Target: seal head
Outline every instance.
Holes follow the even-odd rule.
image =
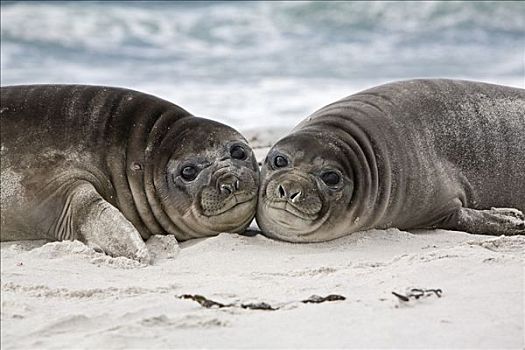
[[[262,230],[268,235],[274,238],[295,242],[308,242],[329,240],[334,238],[334,229],[342,216],[346,215],[354,194],[354,174],[335,139],[331,139],[318,133],[306,131],[294,132],[278,142],[270,151],[263,166],[261,175],[262,181],[259,193],[259,202],[257,214],[257,221]]]
[[[151,156],[156,160],[151,162],[150,171],[153,177],[154,191],[152,208],[156,216],[161,216],[160,222],[168,232],[173,232],[179,240],[215,235],[220,232],[241,232],[249,225],[255,214],[259,174],[258,168],[253,152],[246,141],[237,131],[223,124],[200,118],[192,117],[182,119],[176,122],[162,141],[157,154]]]

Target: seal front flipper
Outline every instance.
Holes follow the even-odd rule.
[[[489,210],[479,210],[461,207],[457,209],[440,224],[436,226],[441,228],[464,231],[475,234],[494,235],[525,235],[525,222],[523,213],[516,209],[508,208],[492,208]]]
[[[72,230],[77,233],[77,237],[89,246],[96,247],[100,249],[110,256],[124,256],[145,263],[149,263],[151,259],[145,244],[141,236],[135,228],[124,216],[119,210],[102,198],[93,185],[87,182],[83,182],[73,188],[70,195],[69,208],[65,210],[69,212],[69,217],[66,221],[72,222],[73,226]]]

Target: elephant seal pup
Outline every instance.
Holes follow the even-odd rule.
[[[509,234],[525,234],[525,223],[521,211],[525,210],[525,90],[521,89],[475,82],[447,80],[412,80],[387,84],[352,95],[322,108],[303,121],[287,136],[277,142],[269,152],[262,169],[257,216],[258,225],[269,236],[293,242],[315,242],[333,239],[361,230],[395,227],[401,229],[440,228],[492,235]]]
[[[241,232],[249,225],[255,214],[259,171],[253,153],[245,139],[236,130],[217,122],[192,116],[189,112],[171,103],[147,94],[119,88],[73,85],[36,85],[1,87],[1,240],[35,239],[66,240],[81,240],[113,256],[124,256],[147,262],[149,257],[144,241],[155,234],[172,234],[179,240],[215,235],[221,232]]]

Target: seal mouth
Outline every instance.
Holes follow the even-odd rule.
[[[269,208],[290,214],[300,219],[307,221],[315,221],[318,217],[318,213],[312,214],[306,213],[298,208],[288,201],[284,200],[274,200],[267,203],[268,208]]]
[[[219,208],[215,210],[203,210],[203,215],[210,217],[218,216],[234,209],[246,203],[251,202],[255,199],[257,195],[244,192],[234,193],[224,201],[224,205]]]
[[[315,236],[318,231],[319,226],[324,222],[323,218],[318,215],[308,215],[285,203],[279,204],[275,204],[270,205],[267,203],[263,209],[257,211],[257,221],[262,230],[264,235],[270,238],[288,242],[305,243],[315,241]]]

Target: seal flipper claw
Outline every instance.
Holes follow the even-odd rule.
[[[119,210],[103,199],[91,183],[84,183],[74,188],[72,193],[73,197],[71,214],[75,221],[77,231],[80,239],[90,246],[96,246],[110,256],[124,256],[138,261],[145,264],[149,264],[151,260],[150,256],[145,244],[140,235],[133,225],[124,216]]]
[[[473,234],[496,235],[525,235],[525,221],[522,214],[519,210],[508,208],[492,208],[489,210],[479,210],[468,208],[460,208],[450,216],[443,225],[438,226],[442,228],[465,231]]]
[[[525,216],[520,210],[512,208],[495,208],[493,207],[489,210],[497,214],[513,217],[519,219],[523,221],[525,220]]]

